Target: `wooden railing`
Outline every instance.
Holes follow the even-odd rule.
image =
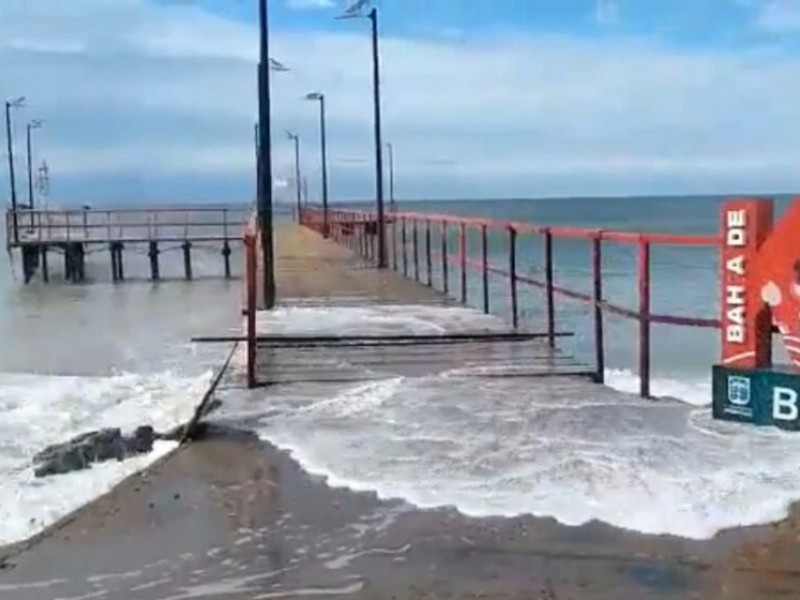
[[[552,348],[556,343],[556,297],[561,296],[593,306],[594,350],[596,381],[604,382],[605,361],[604,312],[638,321],[638,370],[641,396],[650,397],[651,349],[651,328],[654,323],[705,328],[720,328],[719,320],[692,316],[653,313],[651,303],[651,248],[656,245],[721,247],[719,236],[635,232],[571,227],[550,227],[527,223],[423,213],[399,212],[388,215],[386,226],[391,231],[387,237],[393,269],[422,282],[420,260],[425,264],[425,284],[433,287],[433,260],[438,256],[443,291],[449,294],[450,267],[455,266],[458,272],[459,289],[455,291],[457,298],[466,303],[468,299],[467,272],[473,270],[481,274],[482,307],[488,314],[490,307],[489,274],[502,276],[508,280],[512,325],[519,326],[518,285],[523,284],[544,290],[547,339]],[[637,253],[637,285],[638,307],[630,308],[606,301],[603,291],[603,248],[606,243],[634,245]],[[346,210],[328,210],[328,219],[331,238],[350,247],[370,262],[376,260],[377,217],[368,211]],[[590,244],[591,294],[555,283],[553,243],[558,238],[587,240]],[[522,234],[541,238],[543,262],[541,266],[542,278],[518,272],[518,242]],[[506,265],[501,266],[489,261],[488,238],[490,232],[500,232],[507,237]],[[303,211],[299,222],[320,232],[323,225],[322,209],[308,205]],[[475,230],[480,234],[480,257],[470,257],[467,242],[469,232]],[[432,227],[439,227],[441,248],[432,248]],[[454,228],[457,232],[458,247],[454,251],[449,247],[449,234]]]
[[[247,219],[251,209],[244,206],[200,207],[193,206],[168,208],[26,210],[6,211],[6,239],[9,246],[76,242],[93,243],[166,241],[173,242],[190,240],[195,242],[232,240],[239,238],[242,225]]]

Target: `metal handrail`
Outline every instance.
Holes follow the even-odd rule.
[[[717,235],[698,235],[655,232],[636,232],[595,228],[555,227],[522,222],[438,214],[407,212],[391,213],[387,227],[392,227],[392,267],[405,276],[420,281],[418,230],[422,224],[425,230],[424,254],[427,265],[427,285],[432,285],[432,252],[430,236],[431,223],[441,228],[441,247],[440,251],[443,292],[448,293],[449,274],[448,267],[453,264],[459,272],[459,296],[462,302],[467,303],[467,269],[482,272],[483,309],[489,313],[489,273],[509,279],[512,324],[517,327],[519,320],[517,283],[545,289],[548,343],[555,346],[556,318],[556,297],[560,296],[592,305],[595,335],[596,381],[603,383],[605,364],[604,337],[604,312],[639,321],[639,361],[640,395],[650,397],[650,336],[652,323],[716,329],[721,327],[719,319],[653,313],[651,305],[651,249],[653,245],[721,247],[721,238]],[[605,242],[636,245],[637,251],[637,270],[638,304],[636,309],[620,306],[603,299],[602,249]],[[560,238],[588,240],[591,244],[592,293],[586,293],[555,284],[553,241]],[[369,210],[328,210],[328,220],[332,238],[349,246],[370,261],[375,256],[373,236],[367,234],[368,224],[373,228],[377,217]],[[522,234],[542,236],[544,249],[543,279],[517,273],[516,249],[518,237]],[[508,238],[508,267],[493,265],[488,261],[487,238],[489,231],[503,232]],[[319,232],[323,218],[321,208],[306,205],[301,212],[300,223]],[[469,257],[466,242],[470,230],[479,230],[481,237],[481,256],[478,261]],[[448,247],[449,230],[454,227],[458,230],[458,249],[453,255]],[[401,252],[397,250],[398,226]],[[414,264],[409,266],[409,254]],[[408,251],[409,239],[412,249]]]

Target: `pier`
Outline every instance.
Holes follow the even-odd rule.
[[[285,299],[313,297],[318,301],[340,306],[358,299],[372,303],[432,303],[469,305],[488,315],[500,303],[507,305],[505,334],[517,341],[524,335],[539,348],[554,353],[546,359],[554,366],[559,337],[569,337],[576,332],[558,330],[558,316],[563,300],[588,305],[592,315],[592,364],[570,364],[571,369],[599,384],[604,382],[606,346],[605,322],[609,314],[635,321],[638,325],[638,368],[640,397],[651,398],[651,330],[657,324],[719,331],[720,319],[690,315],[662,314],[653,310],[651,295],[651,255],[655,247],[693,248],[700,247],[720,248],[720,236],[606,230],[551,226],[449,215],[403,212],[393,213],[387,223],[387,252],[390,269],[377,269],[377,215],[365,210],[329,210],[307,205],[299,216],[303,228],[277,243],[278,260],[275,272]],[[628,306],[612,303],[605,297],[603,256],[613,245],[627,247],[636,252],[636,305]],[[260,242],[252,224],[245,235],[246,272],[250,276],[245,314],[252,315],[245,328],[250,357],[257,355],[256,346],[268,344],[257,324],[256,313],[263,304],[256,279],[261,271],[257,249]],[[554,250],[555,240],[584,242],[590,293],[562,285],[555,279],[558,268]],[[539,324],[523,323],[519,298],[524,293],[540,292],[546,318]],[[525,238],[536,246],[540,277],[519,269],[521,247]],[[500,262],[489,260],[489,239],[506,257]],[[250,386],[258,385],[256,358],[250,361]],[[478,282],[479,297],[470,297],[468,281]],[[490,276],[505,282],[500,289],[490,290]],[[477,338],[481,333],[467,331],[458,333]],[[485,355],[486,348],[476,348],[477,355]],[[327,225],[329,240],[322,235]],[[316,238],[311,238],[308,230],[316,232]]]
[[[487,384],[503,386],[506,393],[563,405],[585,399],[635,410],[655,402],[602,386],[604,310],[639,319],[644,343],[651,322],[674,322],[677,326],[718,327],[718,323],[688,316],[652,314],[648,302],[648,244],[717,244],[715,238],[548,228],[434,215],[396,213],[389,218],[389,269],[375,268],[375,220],[368,211],[331,211],[327,239],[322,233],[319,209],[308,208],[300,214],[301,225],[287,223],[275,229],[277,307],[263,309],[259,235],[251,220],[244,233],[243,331],[240,335],[210,334],[195,341],[240,347],[244,357],[223,376],[216,396],[222,405],[203,418],[202,432],[165,459],[32,540],[0,554],[0,588],[23,600],[51,597],[125,597],[133,600],[209,596],[232,599],[334,596],[358,598],[541,598],[545,599],[688,598],[739,600],[792,597],[800,592],[796,508],[788,519],[771,527],[729,530],[705,541],[634,533],[596,522],[570,528],[537,516],[470,518],[448,508],[420,510],[396,500],[333,486],[305,472],[293,458],[250,433],[259,423],[269,423],[279,406],[328,401],[349,389],[398,377],[425,380],[448,374],[443,390],[469,390]],[[605,303],[600,285],[589,296],[555,285],[552,236],[589,236],[592,253],[586,258],[601,271],[599,255],[605,243],[635,243],[638,250],[641,299],[637,310]],[[558,327],[561,296],[593,306],[596,363],[584,365],[560,348],[575,333]],[[517,271],[516,243],[521,235],[543,235],[544,282]],[[505,286],[511,312],[506,320],[487,314],[499,299],[486,283],[477,298],[469,298],[469,272],[485,282],[491,270],[510,275]],[[470,228],[482,235],[494,228],[508,238],[507,265],[489,263],[483,242],[477,258],[466,252]],[[547,304],[544,323],[527,322],[514,299],[524,287],[543,288]],[[663,416],[678,415],[687,408],[665,401]],[[647,345],[640,346],[642,375],[648,375]],[[291,327],[274,315],[295,316]],[[444,394],[429,401],[447,402]]]
[[[250,213],[249,206],[201,206],[103,209],[81,208],[57,210],[9,210],[6,214],[6,241],[9,252],[20,250],[24,282],[28,284],[38,271],[43,282],[49,282],[53,260],[57,256],[63,258],[63,274],[65,281],[80,282],[86,280],[86,256],[95,251],[108,251],[110,279],[115,282],[125,281],[125,250],[146,251],[149,259],[151,281],[161,280],[160,254],[167,249],[179,249],[183,256],[183,275],[188,281],[193,278],[193,247],[201,245],[218,249],[221,257],[220,262],[225,277],[231,278],[231,258],[233,246],[241,243],[243,227]]]

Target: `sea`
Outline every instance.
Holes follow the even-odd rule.
[[[608,316],[606,385],[631,394],[621,402],[602,395],[559,402],[489,383],[481,387],[451,378],[411,380],[394,379],[353,385],[329,398],[310,397],[275,401],[270,416],[256,427],[261,436],[292,452],[309,471],[326,476],[332,484],[373,491],[423,507],[452,506],[473,516],[535,514],[575,525],[595,519],[637,531],[707,538],[727,527],[765,523],[784,517],[791,502],[800,500],[800,435],[717,422],[710,419],[710,375],[719,350],[717,331],[674,326],[653,326],[653,401],[637,398],[637,325],[631,320]],[[24,284],[10,255],[0,275],[0,421],[0,545],[26,539],[175,448],[171,442],[158,442],[152,453],[123,461],[99,464],[86,471],[42,479],[33,477],[32,456],[46,446],[98,428],[118,427],[128,431],[147,423],[163,431],[188,419],[230,346],[192,343],[193,335],[226,335],[241,328],[241,253],[234,249],[234,280],[223,279],[220,248],[196,247],[193,282],[183,280],[180,248],[164,248],[161,282],[149,282],[145,250],[126,250],[126,283],[112,284],[107,250],[88,256],[86,283],[59,282],[61,268],[55,261],[52,281]],[[718,232],[721,197],[588,198],[401,202],[402,211],[479,216],[542,224],[640,231],[710,234]],[[712,248],[655,248],[652,252],[652,309],[657,313],[712,318],[718,315],[717,259]],[[269,317],[277,330],[310,332],[386,325],[387,317],[367,307],[345,310],[311,307],[301,311],[280,309]],[[604,249],[604,294],[612,303],[637,308],[635,248],[609,243]],[[589,245],[580,239],[555,241],[555,279],[559,285],[588,293],[592,284]],[[590,363],[594,349],[589,307],[584,303],[557,299],[557,328],[576,334],[559,342],[563,349]],[[521,326],[540,331],[545,325],[542,292],[520,285]],[[518,241],[519,272],[542,275],[542,240],[523,235]],[[408,331],[429,330],[447,315],[405,308],[390,316]],[[492,276],[492,313],[498,321],[509,317],[508,281]],[[489,245],[491,262],[505,268],[507,238],[493,233]],[[469,276],[469,303],[480,309],[480,277]],[[469,238],[469,253],[479,257],[479,239]],[[779,215],[788,199],[777,196]],[[440,283],[442,273],[434,266],[433,279]],[[450,290],[458,289],[453,268]]]

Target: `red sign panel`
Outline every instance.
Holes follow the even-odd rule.
[[[726,366],[746,368],[769,367],[771,362],[771,329],[773,324],[779,328],[790,357],[795,364],[800,366],[800,199],[795,199],[778,223],[773,228],[773,205],[771,200],[732,200],[723,205],[721,213],[723,242],[721,269],[722,361]]]

